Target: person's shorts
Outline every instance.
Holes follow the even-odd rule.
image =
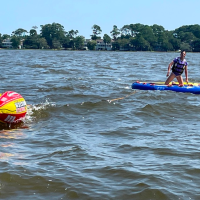
[[[182,74],[174,72],[171,72],[177,77],[178,77],[182,75]]]

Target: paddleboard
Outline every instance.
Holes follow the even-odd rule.
[[[147,90],[171,90],[171,91],[187,93],[200,94],[200,84],[196,83],[184,83],[184,85],[179,85],[175,83],[176,84],[171,84],[167,85],[161,84],[165,82],[141,82],[137,81],[132,84],[132,89]]]

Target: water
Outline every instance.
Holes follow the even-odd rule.
[[[168,63],[180,53],[132,52],[49,51],[19,50],[0,50],[0,64],[1,72],[0,76],[1,92],[10,90],[20,93],[30,105],[25,123],[16,129],[0,130],[0,199],[8,200],[25,199],[33,200],[38,199],[83,199],[148,200],[166,200],[170,199],[191,200],[200,199],[200,96],[192,94],[180,93],[169,91],[138,91],[132,94],[131,85],[133,81],[165,81]],[[200,82],[199,72],[200,60],[199,54],[187,53],[186,58],[189,64],[189,82]]]

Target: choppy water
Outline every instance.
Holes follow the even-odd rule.
[[[180,53],[132,52],[48,51],[21,50],[0,50],[0,73],[1,92],[11,90],[21,94],[30,106],[24,126],[8,130],[0,130],[0,200],[25,199],[33,200],[38,199],[88,199],[141,200],[166,200],[170,199],[191,200],[200,200],[200,96],[192,94],[178,93],[167,91],[137,91],[132,95],[131,84],[135,81],[165,81],[168,63]],[[200,55],[188,53],[186,57],[189,64],[189,82],[200,82]]]

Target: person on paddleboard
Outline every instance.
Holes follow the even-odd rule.
[[[183,79],[182,77],[182,73],[185,71],[186,82],[188,83],[188,75],[187,66],[188,66],[187,62],[185,58],[186,54],[186,51],[184,50],[182,50],[180,55],[181,56],[176,58],[169,64],[168,68],[167,77],[168,77],[165,83],[165,85],[168,85],[176,76],[177,82],[178,80],[179,85],[184,85]],[[170,74],[170,69],[171,71],[171,65],[172,67],[172,73]],[[169,77],[169,73],[170,75]]]

